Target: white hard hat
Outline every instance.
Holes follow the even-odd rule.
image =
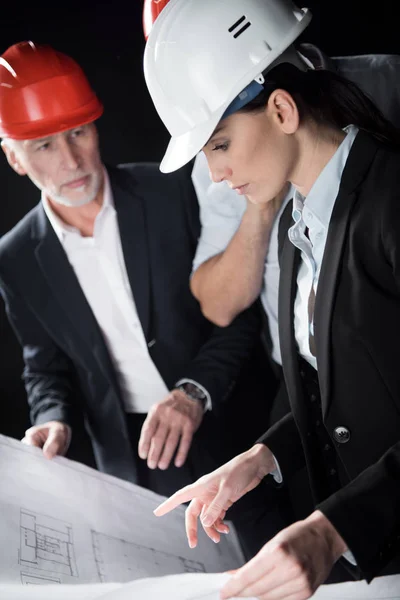
[[[157,111],[172,137],[160,167],[163,172],[174,171],[190,161],[205,145],[230,104],[253,80],[264,81],[260,75],[266,70],[281,62],[291,62],[297,64],[302,61],[291,45],[311,21],[311,15],[308,9],[299,9],[289,0],[171,0],[159,15],[153,26],[146,45],[144,57],[144,74],[149,91]]]

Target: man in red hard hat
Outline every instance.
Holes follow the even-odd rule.
[[[167,495],[241,451],[262,432],[262,423],[246,435],[239,430],[246,412],[256,415],[264,410],[256,370],[252,362],[260,320],[255,306],[244,313],[228,328],[216,327],[204,317],[189,288],[189,276],[200,228],[197,200],[188,173],[183,170],[172,176],[161,175],[157,164],[138,164],[115,168],[106,167],[101,160],[95,121],[104,110],[78,64],[71,58],[47,46],[24,41],[9,48],[0,58],[0,138],[9,164],[20,175],[27,175],[41,191],[41,202],[0,240],[0,290],[4,298],[8,317],[21,344],[25,361],[24,378],[33,425],[26,433],[24,442],[41,447],[48,458],[65,453],[77,418],[84,417],[99,469]],[[277,509],[275,492],[266,488],[259,497],[264,511],[272,511],[264,527],[253,528],[248,555],[284,525]]]

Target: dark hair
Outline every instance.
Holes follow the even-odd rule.
[[[282,63],[265,74],[264,91],[242,109],[241,112],[250,112],[264,109],[270,95],[275,89],[282,88],[291,94],[296,102],[301,118],[310,118],[318,124],[333,126],[342,129],[351,123],[367,132],[380,141],[391,146],[400,146],[400,130],[391,123],[382,113],[371,99],[353,82],[332,71],[326,70],[312,70],[302,71],[290,63]]]

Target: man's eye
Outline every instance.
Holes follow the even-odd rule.
[[[48,149],[50,145],[48,144],[50,143],[45,143],[37,147],[37,151],[43,151]]]

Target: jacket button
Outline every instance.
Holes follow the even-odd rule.
[[[339,426],[334,429],[333,434],[334,439],[339,443],[343,444],[348,442],[350,439],[351,435],[349,429],[343,426]]]

